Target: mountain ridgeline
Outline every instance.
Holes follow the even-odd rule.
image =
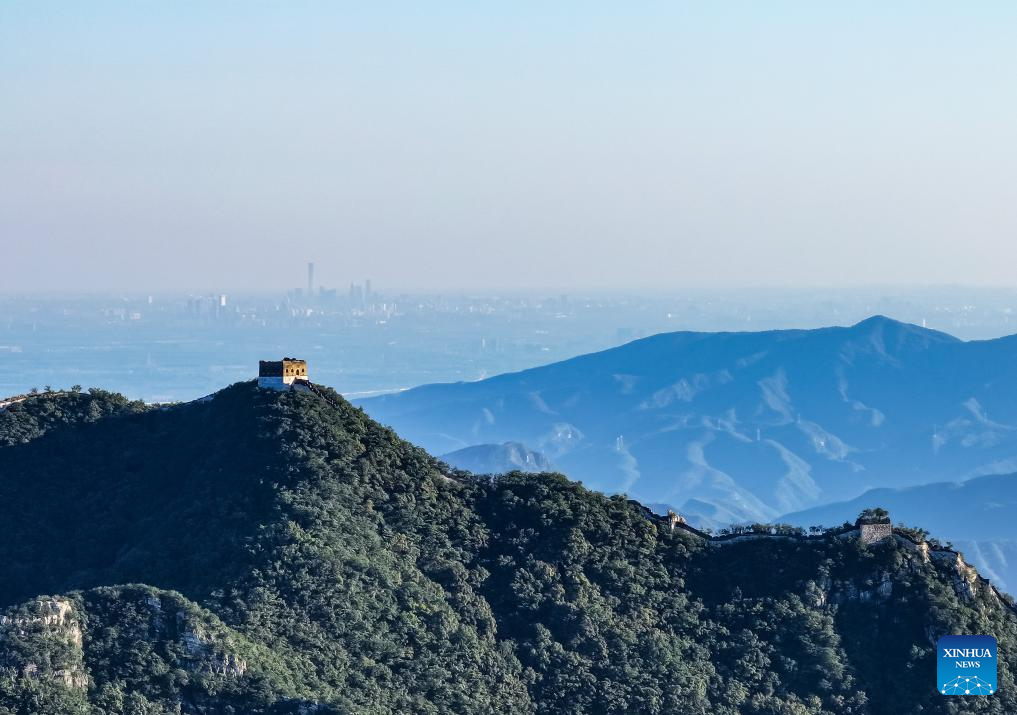
[[[168,407],[147,407],[104,392],[33,396],[0,413],[0,713],[120,714],[221,713],[688,713],[705,715],[858,713],[1011,713],[1017,711],[1017,623],[1011,606],[953,554],[944,559],[900,536],[867,545],[849,534],[807,538],[769,534],[717,543],[658,518],[625,497],[605,497],[557,474],[514,473],[487,479],[451,468],[377,424],[333,392],[269,391],[241,382],[203,401]],[[939,695],[935,688],[935,642],[949,633],[988,633],[999,639],[999,690],[992,697]]]
[[[372,417],[398,430],[403,437],[438,455],[480,443],[518,442],[540,452],[570,476],[599,491],[627,493],[642,501],[672,504],[698,525],[719,527],[738,522],[775,521],[783,514],[856,497],[872,487],[902,487],[1017,471],[1017,335],[994,340],[965,342],[943,333],[877,316],[850,327],[730,333],[677,332],[656,335],[594,354],[471,383],[428,385],[359,402]]]
[[[542,472],[555,471],[552,463],[542,454],[529,449],[524,445],[512,442],[495,445],[475,445],[440,456],[441,460],[455,467],[478,474],[501,474],[514,471],[533,472]]]

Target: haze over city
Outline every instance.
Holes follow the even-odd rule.
[[[287,290],[308,259],[317,261],[322,283],[341,288],[370,275],[378,284],[422,291],[481,290],[673,289],[690,286],[1009,285],[1017,250],[1014,201],[1017,54],[1011,41],[1017,5],[913,2],[862,6],[796,3],[562,3],[481,7],[466,3],[7,3],[0,8],[0,238],[4,292],[222,290]]]
[[[1010,2],[827,3],[783,0],[510,3],[311,0],[4,0],[0,15],[0,715],[430,715],[906,715],[1017,714],[1017,145],[1017,4]]]

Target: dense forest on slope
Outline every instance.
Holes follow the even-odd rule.
[[[335,393],[270,392],[242,382],[205,401],[151,410],[103,392],[33,397],[0,415],[0,713],[664,713],[808,715],[822,713],[1017,713],[1014,678],[1017,620],[1002,602],[955,561],[931,559],[897,539],[867,546],[856,539],[758,539],[718,546],[657,520],[623,497],[605,497],[555,474],[511,474],[493,480],[455,471],[372,421]],[[987,633],[999,639],[999,692],[991,697],[940,696],[934,689],[936,638],[946,633]]]
[[[0,410],[0,447],[27,442],[43,435],[51,428],[86,422],[94,422],[112,415],[141,412],[149,408],[142,402],[129,400],[122,395],[92,388],[86,393],[76,390],[61,392],[48,392],[25,396],[23,400]]]

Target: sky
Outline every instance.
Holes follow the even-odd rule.
[[[1017,44],[1013,42],[1017,3],[1005,2],[582,2],[136,2],[5,0],[0,12],[0,292],[53,291],[278,290],[302,285],[312,259],[321,284],[341,287],[370,277],[377,288],[442,291],[491,289],[542,290],[897,284],[1012,285],[1017,252]]]

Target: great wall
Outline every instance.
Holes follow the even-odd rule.
[[[11,406],[22,402],[37,395],[29,394],[24,394],[10,397],[0,400],[0,411],[4,410]],[[39,393],[42,394],[49,394],[47,393]]]
[[[1012,599],[965,562],[961,552],[923,540],[919,541],[912,537],[910,531],[900,527],[893,527],[888,517],[866,523],[860,518],[853,526],[848,524],[807,534],[796,528],[785,525],[753,525],[752,530],[716,535],[698,529],[690,524],[681,516],[672,511],[665,515],[659,515],[637,501],[629,500],[648,520],[672,531],[679,529],[702,540],[710,547],[720,547],[737,543],[769,539],[816,543],[831,538],[850,538],[856,536],[867,546],[891,538],[908,549],[919,553],[925,562],[946,560],[953,561],[956,572],[969,584],[976,583],[985,587],[1012,613],[1017,615],[1017,606]],[[260,362],[258,386],[266,389],[308,391],[336,410],[340,407],[322,388],[308,378],[306,361],[286,358],[280,362]],[[10,397],[0,401],[0,411],[34,397],[67,394],[67,391],[47,391]],[[458,478],[442,473],[446,480],[455,482]],[[210,399],[211,395],[198,401]]]
[[[927,541],[914,539],[908,529],[893,526],[889,518],[867,523],[861,518],[853,526],[847,525],[823,530],[819,533],[809,534],[796,532],[793,527],[783,527],[779,525],[760,525],[768,530],[747,533],[733,533],[715,536],[691,526],[678,514],[670,511],[665,517],[655,513],[636,501],[628,500],[637,506],[648,519],[667,526],[669,530],[680,529],[705,541],[708,546],[719,547],[740,542],[766,540],[782,540],[814,543],[833,538],[859,538],[862,543],[869,545],[879,543],[891,538],[909,550],[918,553],[924,562],[939,561],[950,561],[962,584],[967,583],[967,598],[973,597],[974,591],[970,586],[975,583],[988,589],[998,602],[1017,616],[1017,606],[1011,597],[1003,593],[988,579],[979,574],[975,568],[965,562],[962,552]]]

